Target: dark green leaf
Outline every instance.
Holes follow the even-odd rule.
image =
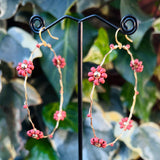
[[[135,113],[138,117],[144,121],[148,121],[151,113],[151,110],[154,105],[156,101],[156,87],[153,83],[149,82],[151,83],[146,83],[148,84],[144,86],[143,90],[140,91],[138,97],[137,95],[137,99],[135,107]],[[132,84],[127,83],[123,86],[122,90],[121,99],[122,97],[123,106],[130,108],[132,103],[134,89]]]
[[[74,22],[70,20],[66,20],[65,23],[65,29],[61,31],[61,25],[60,23],[55,26],[55,27],[50,29],[52,34],[55,36],[59,37],[58,41],[53,40],[49,37],[48,33],[44,33],[43,36],[45,40],[53,46],[53,48],[57,54],[58,55],[60,55],[65,58],[66,62],[66,65],[64,69],[62,69],[63,82],[64,90],[64,108],[68,104],[74,88],[77,82],[77,26],[76,22]],[[52,64],[53,53],[50,52],[48,48],[42,47],[43,56],[41,59],[41,66],[49,81],[52,85],[56,91],[58,96],[59,96],[60,87],[59,84],[59,75],[56,67]],[[89,27],[84,30],[84,40],[85,38],[84,47],[85,51],[84,52],[88,50],[89,46],[93,40],[95,36],[95,29],[92,28],[94,27]],[[56,20],[52,16],[47,14],[43,14],[43,16],[49,24]]]
[[[25,159],[28,160],[36,160],[34,159],[41,160],[59,160],[58,156],[56,152],[52,147],[48,140],[46,139],[37,140],[33,139],[29,139],[26,145],[26,149],[29,150],[29,156]]]
[[[86,0],[88,1],[84,0],[78,0],[77,4],[78,12],[81,12],[87,9],[93,8],[97,8],[101,6],[102,5],[103,7],[103,3],[106,2],[111,1],[109,0],[103,0],[105,1],[97,0]]]
[[[154,20],[154,19],[149,16],[148,16],[142,12],[142,11],[139,6],[137,1],[139,0],[121,0],[121,17],[128,15],[132,15],[136,17],[138,21],[139,25],[137,31],[132,35],[131,36],[132,40],[133,39],[134,48],[137,49],[139,46],[145,34],[150,27],[151,27]]]
[[[69,129],[71,131],[78,132],[78,124],[77,126],[78,122],[77,117],[78,117],[77,108],[77,103],[69,103],[69,104],[65,110],[66,110],[67,117],[66,117],[64,121],[60,122],[60,128],[67,129]],[[59,110],[59,103],[51,103],[44,107],[43,112],[43,114],[44,120],[46,124],[50,130],[51,131],[54,127],[56,123],[56,122],[53,118],[54,113],[58,110]]]
[[[1,0],[0,11],[1,11],[0,14],[0,19],[7,19],[13,16],[15,13],[17,9],[20,2],[20,0],[13,0],[15,1],[11,0],[3,0],[2,2]]]

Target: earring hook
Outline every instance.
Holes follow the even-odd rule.
[[[44,41],[41,34],[43,29],[45,29],[45,27],[42,27],[39,31],[39,36],[44,46],[47,46],[47,44],[45,40]],[[52,36],[52,35],[48,29],[47,30],[47,31],[49,35],[52,39],[58,40],[60,38],[56,37]]]
[[[117,39],[118,35],[118,32],[122,29],[120,28],[118,28],[115,34],[115,40],[120,50],[122,47],[122,43],[118,41],[118,37]],[[125,38],[130,42],[134,42],[126,35],[128,34],[125,34]]]

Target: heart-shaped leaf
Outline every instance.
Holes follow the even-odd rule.
[[[131,38],[133,39],[134,48],[137,49],[139,46],[145,34],[150,27],[151,27],[154,20],[154,18],[152,18],[143,13],[138,4],[137,0],[121,0],[121,4],[120,9],[121,13],[121,17],[128,15],[136,16],[134,17],[137,18],[139,26],[138,27],[137,31],[132,35],[131,34]]]

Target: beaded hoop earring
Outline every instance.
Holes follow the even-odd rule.
[[[31,54],[28,61],[24,59],[22,63],[20,62],[17,67],[16,70],[17,70],[19,75],[25,77],[24,84],[25,96],[25,100],[23,108],[27,109],[28,115],[28,119],[33,127],[34,128],[26,132],[28,136],[36,139],[47,138],[49,137],[52,138],[55,132],[59,125],[60,120],[63,121],[66,116],[66,112],[62,110],[63,102],[63,86],[62,77],[62,73],[61,69],[62,69],[65,67],[66,63],[64,58],[62,58],[59,54],[58,57],[51,45],[52,44],[47,43],[42,37],[41,34],[42,30],[46,27],[42,27],[39,32],[39,36],[41,41],[41,43],[37,44],[36,47]],[[36,49],[40,48],[41,46],[48,47],[52,53],[53,53],[54,57],[52,60],[53,64],[57,67],[59,73],[60,79],[59,81],[60,85],[60,101],[59,110],[55,112],[53,118],[57,121],[55,127],[51,133],[47,135],[44,135],[43,132],[37,129],[36,128],[31,118],[31,115],[28,102],[27,85],[27,81],[28,77],[32,74],[32,69],[33,71],[34,67],[32,60],[32,57]],[[50,31],[48,30],[47,29],[49,36],[53,39],[58,40],[58,38],[51,35]]]
[[[129,51],[130,46],[129,44],[125,45],[121,45],[123,44],[119,42],[117,38],[118,32],[122,29],[120,28],[116,30],[115,36],[115,40],[117,44],[116,45],[110,44],[110,50],[104,57],[100,65],[96,68],[95,67],[91,67],[91,72],[88,73],[88,80],[91,82],[93,82],[93,85],[90,96],[90,105],[89,112],[87,116],[88,117],[90,118],[90,124],[93,132],[94,138],[91,138],[90,143],[95,146],[98,147],[106,148],[108,146],[113,146],[120,138],[124,133],[126,130],[130,130],[132,127],[132,120],[131,120],[133,113],[136,101],[136,97],[139,93],[137,90],[137,80],[138,82],[137,76],[137,72],[142,72],[143,70],[143,68],[142,61],[137,60],[139,59],[134,59],[132,54],[130,50]],[[122,49],[126,50],[129,55],[131,59],[130,64],[130,66],[134,72],[135,83],[134,87],[134,91],[133,100],[130,111],[129,117],[122,118],[120,122],[119,123],[121,129],[123,129],[120,135],[113,141],[107,144],[108,143],[104,140],[97,137],[96,136],[95,130],[93,126],[92,119],[93,119],[92,114],[93,96],[95,86],[99,85],[100,83],[104,84],[107,77],[106,71],[102,66],[104,63],[107,56],[114,50],[116,50],[117,49]],[[133,42],[126,34],[125,37],[128,41]]]

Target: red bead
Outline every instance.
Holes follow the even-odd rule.
[[[28,108],[28,105],[23,105],[23,107],[24,109]]]
[[[113,49],[114,49],[114,45],[112,44],[110,44],[110,48]]]
[[[127,43],[126,48],[129,49],[130,47],[129,43],[128,45]]]
[[[94,81],[94,77],[90,77],[88,78],[89,82],[90,82]]]
[[[40,44],[36,44],[36,47],[39,48],[40,48],[41,45]]]

